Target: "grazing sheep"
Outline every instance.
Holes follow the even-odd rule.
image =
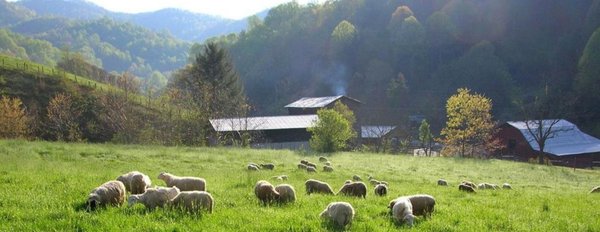
[[[315,168],[311,166],[307,167],[306,171],[307,169],[307,172],[316,172],[316,168]]]
[[[328,159],[322,156],[319,157],[319,162],[328,162]]]
[[[356,175],[353,175],[352,179],[355,181],[361,181],[362,180],[360,176]]]
[[[380,181],[380,185],[381,184],[388,186],[389,186],[388,182],[384,181]]]
[[[343,183],[346,184],[354,182],[351,180],[347,180]]]
[[[201,209],[205,209],[208,213],[212,213],[214,205],[214,200],[211,194],[207,192],[203,191],[185,191],[179,193],[170,203],[172,207],[178,208],[182,208],[190,212],[200,212]]]
[[[490,189],[495,190],[499,187],[497,185],[488,183],[480,183],[478,186],[479,189]]]
[[[310,162],[306,160],[301,160],[300,163],[306,165]]]
[[[117,206],[121,206],[125,199],[126,189],[123,183],[119,181],[109,181],[104,183],[98,187],[92,190],[88,196],[86,207],[88,211],[94,210],[99,207],[103,207],[108,205]]]
[[[308,167],[312,167],[316,169],[317,167],[317,165],[313,163],[309,162],[306,164],[304,164]]]
[[[260,166],[257,164],[252,162],[247,165],[249,166],[254,166],[260,169]]]
[[[477,185],[472,182],[468,181],[463,181],[461,184],[467,185],[473,188],[473,189],[477,189]]]
[[[148,188],[143,194],[139,194],[131,195],[128,199],[128,207],[132,207],[134,204],[139,202],[143,204],[146,208],[150,209],[154,209],[157,207],[162,207],[175,198],[181,191],[176,187],[159,187],[157,188]]]
[[[392,208],[392,215],[396,223],[400,223],[405,222],[410,226],[412,226],[414,221],[415,215],[414,217],[413,212],[412,205],[408,198],[404,197],[399,197],[401,198],[398,198],[394,201],[395,203]]]
[[[305,169],[306,171],[307,167],[305,164],[299,163],[301,164],[296,165],[298,166],[298,169]]]
[[[256,182],[255,189],[255,194],[258,199],[265,205],[266,205],[270,203],[279,197],[280,194],[276,191],[273,185],[268,182],[264,180],[263,180]]]
[[[380,181],[379,181],[375,179],[370,179],[369,181],[371,185],[375,185],[373,186],[380,184]]]
[[[331,166],[331,162],[330,161],[326,161],[325,164],[327,166]]]
[[[338,191],[338,195],[343,195],[361,197],[366,198],[367,190],[367,189],[366,185],[362,182],[353,182],[351,183],[346,184]]]
[[[283,181],[288,179],[288,176],[286,175],[282,175],[278,176],[273,176],[272,178],[279,181]]]
[[[295,190],[292,185],[286,184],[281,184],[277,186],[276,185],[275,190],[279,193],[279,197],[275,200],[279,203],[283,203],[294,202],[296,199],[296,195]]]
[[[593,188],[589,193],[600,193],[600,186],[597,186]]]
[[[164,181],[168,187],[173,187],[173,186],[177,187],[182,191],[195,191],[193,190],[202,191],[206,191],[206,182],[203,178],[195,177],[179,177],[165,172],[161,172],[158,177],[160,179]]]
[[[375,186],[374,191],[375,195],[380,196],[385,196],[387,193],[387,186],[383,184],[379,184]]]
[[[349,224],[351,224],[354,216],[355,212],[353,208],[350,203],[344,202],[332,202],[327,206],[325,210],[320,213],[320,217],[323,219],[333,220],[335,224],[339,226],[344,227]]]
[[[335,194],[330,186],[330,185],[325,182],[320,181],[312,179],[310,179],[305,182],[306,191],[309,196],[312,192],[313,193]]]
[[[333,170],[333,167],[329,166],[324,166],[323,169],[324,172],[333,172],[334,168]]]
[[[447,181],[443,179],[439,179],[437,182],[438,185],[443,186],[448,186],[448,185]]]
[[[264,164],[260,164],[260,167],[264,169],[273,170],[275,166],[275,165],[271,163],[268,163]]]
[[[459,186],[459,190],[462,191],[475,193],[476,192],[474,188],[472,186],[465,184],[460,184]]]
[[[502,187],[504,189],[508,189],[508,190],[512,189],[512,186],[508,183],[504,183]]]
[[[417,194],[419,195],[415,195],[407,196],[407,197],[410,202],[412,206],[412,209],[413,215],[418,216],[424,216],[426,217],[431,215],[431,214],[434,210],[436,202],[434,197],[424,194]]]
[[[286,175],[280,175],[279,177],[283,180],[288,180],[288,176]]]
[[[122,182],[125,186],[126,190],[132,194],[140,194],[145,192],[145,190],[151,186],[151,182],[150,178],[146,175],[140,172],[136,171],[132,171],[132,172],[127,173],[117,177],[117,180]]]
[[[259,167],[249,164],[247,167],[248,170],[251,171],[259,171],[260,169]]]

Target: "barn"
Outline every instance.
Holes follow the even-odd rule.
[[[553,135],[547,139],[544,151],[546,157],[553,165],[557,165],[583,168],[592,167],[600,165],[600,140],[583,132],[575,125],[567,120],[561,119],[552,127]],[[506,159],[510,159],[527,162],[531,159],[537,160],[537,156],[540,149],[530,133],[524,121],[511,121],[500,124],[495,137],[501,144],[503,148],[498,151],[496,155],[500,158]],[[542,129],[546,129],[552,120],[544,120],[542,123]]]
[[[319,109],[326,108],[330,109],[334,106],[337,101],[341,102],[345,105],[356,114],[359,110],[361,102],[355,99],[342,95],[337,96],[315,97],[305,97],[300,99],[285,106],[288,111],[289,115],[297,115],[316,114]]]

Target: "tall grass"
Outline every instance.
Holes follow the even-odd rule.
[[[331,201],[348,201],[355,207],[356,215],[352,225],[346,229],[352,231],[383,231],[406,230],[407,226],[394,224],[388,214],[387,203],[396,196],[420,193],[432,194],[437,200],[436,211],[430,219],[419,218],[412,230],[419,231],[600,231],[600,194],[587,194],[592,187],[600,184],[600,171],[574,169],[492,160],[480,160],[353,153],[338,153],[328,157],[336,170],[332,173],[319,172],[311,174],[296,169],[296,165],[301,158],[316,162],[318,157],[285,151],[209,148],[72,144],[44,142],[0,141],[0,231],[50,231],[54,230],[101,231],[314,231],[341,230],[330,223],[319,219],[318,215]],[[167,209],[147,210],[142,206],[101,209],[92,213],[84,211],[84,204],[89,191],[106,181],[114,179],[119,175],[132,170],[137,170],[148,174],[155,185],[165,185],[155,177],[163,170],[178,175],[200,176],[207,180],[207,189],[215,198],[214,213],[196,215]],[[378,197],[372,194],[372,185],[366,199],[341,196],[306,195],[303,181],[312,178],[328,182],[337,191],[346,179],[350,179],[356,173],[365,179],[369,174],[390,184],[388,196]],[[271,177],[283,174],[290,176],[287,182],[295,187],[298,195],[296,203],[280,206],[262,206],[253,195],[253,187],[256,181],[267,178],[272,184],[279,184]],[[459,192],[455,185],[463,179],[476,182],[511,183],[514,190],[481,190],[474,194]],[[274,171],[248,172],[245,166],[250,162],[270,162],[277,165]],[[450,187],[438,187],[436,182],[440,177],[450,181]]]

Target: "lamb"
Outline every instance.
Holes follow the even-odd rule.
[[[355,181],[361,181],[362,180],[360,176],[356,175],[353,175],[352,179]]]
[[[275,166],[275,165],[271,163],[267,163],[265,164],[260,164],[260,167],[264,169],[266,169],[273,170]]]
[[[347,184],[346,184],[338,191],[338,195],[342,194],[343,195],[361,197],[366,198],[367,190],[367,189],[366,185],[362,182],[355,182]]]
[[[308,166],[306,170],[308,171],[306,172],[316,172],[316,168],[311,166],[310,166],[309,167]]]
[[[330,186],[330,185],[325,182],[320,181],[312,179],[310,179],[305,182],[306,191],[309,196],[312,192],[313,193],[335,194]]]
[[[512,186],[508,183],[504,183],[502,187],[504,189],[508,189],[508,190],[512,189]]]
[[[460,184],[459,186],[459,190],[467,192],[471,192],[474,193],[476,192],[474,188],[472,186],[465,184]]]
[[[344,202],[333,202],[328,205],[326,209],[320,213],[320,218],[325,219],[332,220],[335,224],[339,226],[344,227],[349,224],[351,224],[354,216],[355,212],[353,208],[350,203]]]
[[[118,179],[115,180],[121,181],[124,185],[127,191],[131,193],[132,194],[140,194],[145,192],[145,190],[151,186],[151,182],[150,178],[146,175],[140,172],[136,171],[133,171],[122,175],[116,178]]]
[[[448,185],[447,181],[443,179],[439,179],[437,182],[438,185],[443,186],[448,186]]]
[[[593,188],[589,193],[600,193],[600,186],[597,186]]]
[[[247,167],[248,170],[251,171],[259,171],[260,169],[260,168],[251,164],[250,163]]]
[[[281,184],[277,186],[276,185],[275,190],[279,193],[279,197],[275,200],[279,203],[283,203],[294,202],[296,199],[296,195],[295,190],[292,185],[286,184]]]
[[[322,156],[319,157],[319,162],[328,162],[328,159]]]
[[[98,187],[92,190],[89,195],[86,204],[87,211],[91,211],[96,209],[99,207],[104,207],[108,205],[117,206],[121,206],[124,202],[126,191],[126,189],[123,183],[119,181],[109,181],[104,183]]]
[[[412,226],[414,221],[415,216],[413,214],[413,210],[412,205],[408,198],[404,197],[401,197],[394,200],[395,203],[392,208],[392,215],[396,223],[401,223],[404,221],[409,225],[407,226]]]
[[[195,191],[193,190],[202,191],[206,191],[206,182],[203,178],[195,177],[179,177],[165,172],[161,172],[158,177],[160,179],[164,181],[169,188],[174,186],[178,187],[182,191]]]
[[[273,185],[268,182],[264,180],[263,180],[256,182],[255,189],[255,194],[258,199],[265,205],[266,205],[270,203],[276,199],[279,198],[280,194],[276,191]]]
[[[329,166],[324,166],[323,169],[324,172],[333,172],[334,168],[333,170],[333,167]]]
[[[298,166],[298,169],[305,169],[306,171],[307,167],[305,164],[299,163],[301,164],[296,165]]]
[[[379,184],[375,186],[374,191],[375,195],[380,196],[385,196],[387,193],[387,186],[383,184]]]
[[[214,199],[210,193],[203,191],[185,191],[180,193],[169,203],[173,207],[177,207],[182,208],[190,212],[200,212],[201,209],[205,209],[208,213],[212,213],[214,205]]]
[[[150,188],[146,190],[143,194],[139,194],[131,195],[128,199],[128,207],[131,207],[138,202],[143,204],[146,208],[150,209],[154,209],[157,207],[163,207],[177,196],[180,194],[180,190],[176,187],[159,187],[155,188]]]
[[[498,186],[494,184],[486,183],[480,183],[478,186],[479,189],[491,189],[496,190]]]

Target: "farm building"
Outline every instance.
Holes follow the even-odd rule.
[[[317,97],[312,98],[310,97],[305,97],[300,99],[285,106],[288,110],[289,115],[297,115],[316,114],[319,109],[326,108],[332,108],[336,102],[340,101],[347,106],[354,112],[358,112],[361,102],[355,99],[342,95],[337,96]]]
[[[553,136],[547,139],[544,151],[547,158],[555,165],[574,167],[591,167],[600,165],[600,140],[583,132],[574,124],[566,120],[561,120],[552,127]],[[536,159],[539,151],[539,147],[530,133],[524,121],[510,121],[500,125],[496,137],[504,147],[496,155],[501,158],[522,161],[527,161],[531,159]],[[544,120],[542,123],[542,129],[547,129],[552,120]],[[535,130],[534,125],[530,124],[530,128]]]

